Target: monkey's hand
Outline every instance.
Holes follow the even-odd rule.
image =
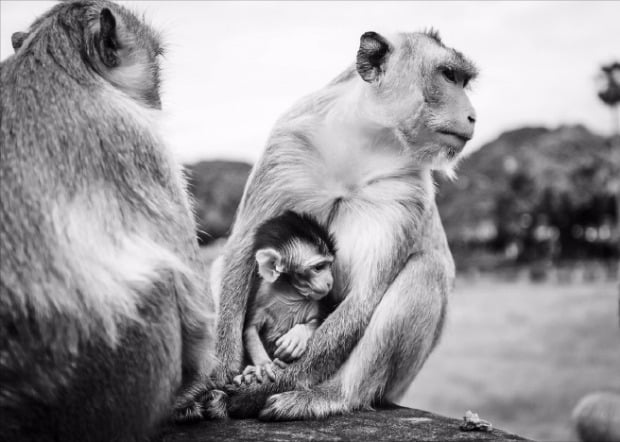
[[[274,369],[277,367],[284,368],[288,365],[283,361],[279,359],[276,359],[262,364],[254,365],[248,365],[241,374],[234,377],[233,382],[235,385],[239,386],[245,383],[249,385],[255,381],[261,383],[265,380],[275,381],[275,373]]]
[[[277,348],[274,353],[274,357],[286,362],[290,362],[302,356],[305,352],[307,348],[309,340],[313,334],[316,327],[304,324],[298,324],[293,327],[276,341]]]

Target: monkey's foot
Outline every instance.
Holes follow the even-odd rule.
[[[310,390],[296,391],[291,391],[270,396],[267,400],[265,406],[259,415],[259,419],[269,421],[303,420],[312,419],[322,419],[332,415],[345,413],[349,410],[344,401],[337,393],[330,393],[315,389]]]
[[[194,386],[179,396],[175,405],[172,418],[175,423],[188,423],[203,419],[223,419],[228,417],[227,408],[228,396],[225,392],[215,389],[210,390],[205,386],[198,387]]]
[[[220,390],[211,390],[208,397],[205,400],[203,404],[204,411],[203,416],[208,419],[216,419],[216,420],[229,418],[228,417],[227,405],[228,401],[228,395],[224,392]]]
[[[201,389],[195,388],[189,389],[180,396],[175,404],[172,418],[175,423],[187,423],[202,419],[204,411],[203,403],[208,399],[209,391],[204,387],[199,388]]]

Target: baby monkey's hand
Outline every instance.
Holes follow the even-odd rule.
[[[316,328],[316,326],[308,324],[298,324],[293,327],[276,341],[277,348],[274,353],[274,357],[278,358],[284,361],[289,362],[299,358],[306,351],[309,340]]]
[[[234,377],[233,381],[235,385],[239,386],[245,383],[249,385],[255,381],[261,384],[267,377],[271,382],[275,381],[275,374],[274,369],[275,367],[286,368],[287,364],[278,358],[262,364],[254,365],[248,365],[241,374]]]

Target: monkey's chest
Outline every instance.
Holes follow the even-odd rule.
[[[401,248],[407,248],[417,226],[421,224],[421,215],[428,200],[427,193],[420,182],[403,178],[381,180],[352,190],[346,195],[326,201],[324,206],[317,205],[315,211],[309,211],[328,224],[330,232],[335,238],[337,250],[334,266],[334,294],[340,302],[355,281],[372,277],[380,267],[391,261]]]

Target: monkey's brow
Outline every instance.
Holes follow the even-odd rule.
[[[461,53],[457,51],[453,51],[452,55],[449,59],[444,62],[440,64],[439,69],[449,69],[454,71],[458,76],[468,80],[474,79],[478,74],[478,70],[476,66]]]
[[[330,256],[317,256],[308,260],[303,263],[304,268],[308,268],[319,264],[328,263],[332,263],[334,260],[334,258]]]

